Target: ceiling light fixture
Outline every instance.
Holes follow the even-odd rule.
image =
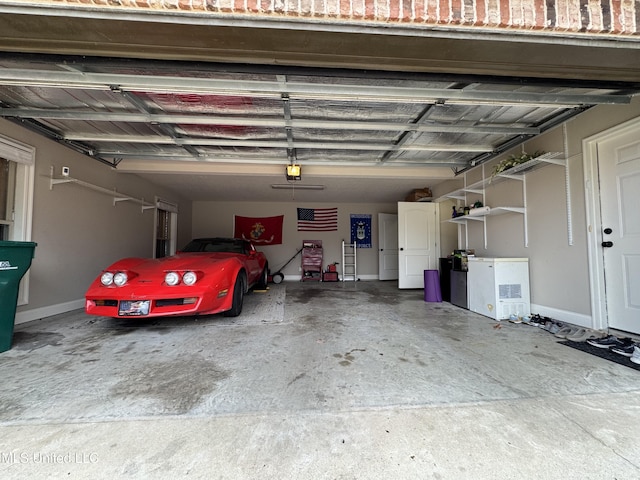
[[[301,166],[297,164],[289,164],[286,168],[286,177],[287,181],[300,181],[301,179]]]
[[[325,185],[311,185],[309,184],[305,185],[297,184],[272,184],[270,188],[277,189],[281,189],[304,190],[321,190],[325,189]]]

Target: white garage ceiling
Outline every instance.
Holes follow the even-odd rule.
[[[635,91],[600,81],[563,81],[361,71],[309,68],[285,68],[205,63],[25,55],[0,56],[0,115],[45,135],[119,171],[135,173],[184,193],[194,200],[325,200],[349,202],[401,200],[410,190],[431,185],[469,167],[485,161],[597,104],[628,104]],[[289,162],[303,165],[302,181],[294,183],[297,190],[274,189],[271,185],[286,184],[284,169]],[[299,189],[310,184],[324,186],[321,191]]]

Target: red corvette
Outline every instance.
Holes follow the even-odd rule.
[[[238,316],[242,310],[244,296],[251,287],[266,288],[268,279],[268,265],[264,254],[260,252],[247,240],[230,238],[202,238],[192,240],[185,248],[173,256],[158,259],[128,258],[118,261],[105,270],[91,285],[86,293],[85,310],[87,314],[120,318],[127,317],[149,317],[224,313],[225,316]]]

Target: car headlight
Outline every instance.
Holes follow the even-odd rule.
[[[167,272],[165,276],[165,281],[167,285],[174,286],[178,284],[180,280],[180,277],[177,272]]]
[[[128,275],[124,272],[117,272],[113,277],[113,283],[117,286],[122,286],[126,283],[128,279]]]
[[[113,273],[109,272],[104,272],[101,276],[100,280],[103,285],[108,286],[112,284],[113,282],[114,277]]]
[[[186,271],[188,272],[185,272],[182,278],[184,284],[190,286],[195,284],[197,280],[197,275],[196,273],[191,271]]]

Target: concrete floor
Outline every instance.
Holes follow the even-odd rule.
[[[222,316],[136,321],[90,317],[79,311],[16,327],[13,350],[0,354],[3,390],[0,394],[0,479],[66,478],[341,479],[640,479],[640,372],[561,345],[554,336],[538,328],[493,320],[444,303],[424,303],[421,291],[397,290],[395,282],[285,283],[247,297],[243,314],[234,320]]]

